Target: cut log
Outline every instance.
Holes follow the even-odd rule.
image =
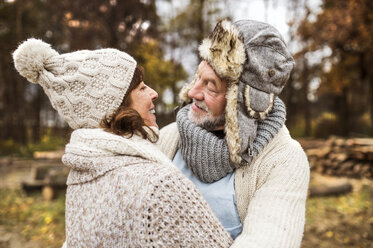
[[[325,146],[323,147],[318,148],[314,148],[307,150],[306,151],[306,152],[308,156],[325,157],[331,152],[331,147]]]
[[[323,185],[312,187],[310,189],[310,194],[309,192],[310,197],[314,197],[329,196],[333,195],[335,196],[348,193],[352,191],[352,186],[350,183],[346,182],[338,185],[328,186]]]
[[[55,195],[55,189],[53,187],[46,185],[48,186],[43,186],[42,191],[42,195],[44,199],[45,200],[49,201],[53,199],[54,199]]]
[[[33,157],[36,159],[50,159],[61,160],[62,155],[64,154],[64,150],[60,150],[56,151],[36,151],[33,153]]]
[[[350,160],[348,161],[344,161],[346,162],[342,163],[341,168],[342,170],[347,171],[353,168],[353,167],[355,163],[355,161]]]
[[[349,145],[365,146],[369,146],[373,147],[373,139],[371,138],[356,138],[354,139],[349,139],[348,142]]]
[[[310,139],[305,142],[309,143],[305,146],[310,148],[305,150],[311,166],[311,170],[325,174],[335,176],[344,176],[356,178],[367,178],[372,179],[373,169],[373,139],[369,138],[359,139],[361,138],[345,139],[333,136],[323,142],[317,141],[318,146],[313,145]]]
[[[333,153],[328,157],[331,159],[335,161],[341,162],[345,161],[348,157],[349,156],[345,153]]]

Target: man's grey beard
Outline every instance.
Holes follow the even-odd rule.
[[[193,99],[193,102],[199,107],[206,111],[207,113],[206,115],[200,116],[190,109],[188,113],[188,118],[197,125],[207,130],[214,130],[218,127],[224,126],[225,122],[225,115],[224,113],[219,116],[212,116],[212,115],[210,111],[204,102]]]

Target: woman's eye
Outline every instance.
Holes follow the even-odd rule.
[[[146,89],[146,86],[143,86],[139,89],[144,90]]]

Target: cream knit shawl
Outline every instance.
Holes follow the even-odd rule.
[[[233,241],[214,215],[205,201],[191,182],[183,176],[161,152],[150,142],[135,135],[131,138],[127,138],[111,134],[99,129],[80,129],[73,132],[69,143],[66,147],[66,153],[63,157],[63,163],[71,168],[66,196],[66,247],[228,247]]]

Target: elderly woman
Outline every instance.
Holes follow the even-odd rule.
[[[153,100],[157,99],[157,93],[143,82],[143,72],[131,56],[115,49],[85,50],[64,54],[60,54],[40,40],[30,39],[20,45],[13,55],[15,66],[19,73],[33,83],[40,84],[51,101],[52,105],[70,126],[74,130],[62,160],[71,170],[67,180],[66,207],[66,247],[228,247],[232,242],[230,236],[223,228],[193,184],[187,179],[173,166],[168,158],[159,151],[153,143],[157,140],[157,127]]]

